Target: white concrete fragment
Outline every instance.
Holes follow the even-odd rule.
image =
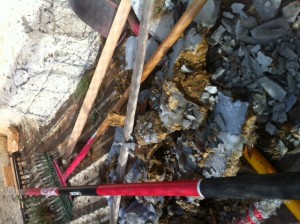
[[[164,7],[165,5],[165,8],[169,9],[167,10],[172,10],[173,9],[175,5],[174,4],[171,0],[165,0]]]
[[[219,91],[218,90],[216,86],[206,86],[205,89],[208,93],[213,94],[215,94]]]
[[[182,65],[181,67],[181,71],[184,73],[193,73],[193,71],[189,69],[186,65]]]
[[[257,57],[256,59],[261,66],[270,66],[272,64],[273,60],[273,59],[267,56],[260,51],[257,53]]]
[[[216,81],[217,80],[222,77],[225,73],[225,69],[221,68],[219,68],[213,73],[212,78],[212,79]]]
[[[226,28],[224,26],[220,25],[214,32],[211,36],[212,41],[213,39],[214,44],[218,43],[221,39],[226,30]]]
[[[220,130],[223,132],[227,132],[233,135],[239,135],[244,124],[246,120],[247,111],[249,106],[249,102],[242,102],[238,100],[234,102],[232,98],[225,96],[223,93],[219,92],[218,95],[218,99],[214,113],[215,115],[220,114],[225,124],[225,127]]]
[[[258,81],[260,84],[269,95],[274,99],[279,101],[283,100],[286,95],[286,91],[283,88],[273,81],[266,77],[263,77],[258,80]]]

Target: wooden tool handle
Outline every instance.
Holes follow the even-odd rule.
[[[129,13],[131,8],[130,0],[122,0],[119,6],[109,34],[102,52],[90,85],[82,106],[78,116],[74,127],[70,137],[64,157],[67,158],[71,155],[84,127],[90,112],[93,105],[102,82],[107,70],[115,49],[124,27]]]

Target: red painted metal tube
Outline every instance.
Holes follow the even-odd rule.
[[[211,178],[199,180],[173,181],[169,182],[132,183],[126,184],[111,184],[96,186],[58,187],[60,188],[40,189],[23,189],[20,193],[27,195],[61,195],[59,194],[75,196],[83,195],[122,196],[199,196],[207,198],[229,198],[244,199],[248,198],[267,199],[300,199],[300,172],[291,173],[269,174],[244,176]]]
[[[97,195],[104,195],[119,196],[117,195],[126,196],[196,196],[200,197],[198,192],[197,187],[199,180],[190,180],[188,181],[183,181],[161,182],[140,183],[122,184],[114,184],[113,187],[109,185],[101,185],[96,189]]]
[[[69,187],[47,188],[29,188],[20,190],[20,194],[26,195],[39,196],[44,196],[42,195],[51,196],[67,195],[76,196],[86,196],[90,195],[107,196],[114,196],[118,195],[127,196],[194,196],[199,197],[198,188],[199,180],[190,180],[186,181],[182,181],[160,182],[138,183],[122,184],[111,184],[95,186],[87,186]]]
[[[96,132],[89,140],[87,143],[70,165],[62,176],[62,177],[63,182],[67,182],[66,181],[72,173],[77,167],[85,157],[88,153],[96,140]],[[59,172],[59,169],[56,170]]]

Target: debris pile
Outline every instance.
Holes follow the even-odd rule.
[[[130,151],[131,157],[125,178],[126,182],[161,181],[191,179],[203,176],[208,178],[212,177],[235,176],[246,166],[242,160],[245,145],[252,146],[259,144],[265,152],[269,153],[271,159],[281,158],[287,153],[296,149],[299,144],[299,129],[289,117],[295,116],[295,104],[297,104],[300,84],[299,67],[299,49],[300,29],[299,4],[297,0],[282,7],[281,1],[254,1],[246,5],[236,2],[221,10],[221,1],[209,1],[182,38],[177,41],[172,50],[164,59],[148,84],[142,88],[138,103],[144,107],[137,116]],[[205,221],[215,219],[221,222],[225,220],[237,220],[254,201],[240,203],[241,206],[225,205],[235,207],[236,215],[230,215],[221,211],[209,216],[211,207],[194,198],[168,198],[136,197],[125,201],[119,214],[120,223],[137,223],[154,222],[168,223],[174,220],[190,221],[196,219]],[[156,15],[163,24],[174,25],[169,20],[170,11],[178,12],[180,6],[187,6],[187,0],[176,4],[170,0],[164,2],[160,9],[156,8]],[[148,51],[160,42],[165,35],[157,26],[154,18]],[[276,208],[280,206],[280,202],[262,202],[256,204],[264,213],[265,219],[275,212]],[[128,39],[126,46],[126,69],[132,69],[132,46],[137,46],[132,39]],[[109,173],[111,180],[115,180],[115,169]],[[284,128],[288,122],[292,122],[293,129]],[[114,142],[111,153],[116,153],[115,144],[123,144]],[[117,160],[111,160],[106,164],[112,169],[111,162]],[[275,146],[272,152],[269,145]],[[202,209],[195,209],[200,205]],[[219,202],[210,202],[214,205]],[[138,7],[134,6],[136,13]],[[272,208],[268,210],[270,203]],[[214,27],[210,30],[204,29]]]
[[[70,185],[118,183],[118,161],[121,148],[127,149],[129,156],[124,181],[128,183],[150,182],[236,176],[255,172],[242,157],[254,147],[264,152],[268,159],[279,163],[288,155],[299,154],[300,141],[299,102],[300,77],[299,73],[300,65],[300,1],[287,2],[278,0],[255,0],[244,3],[234,1],[208,0],[202,10],[141,87],[133,132],[130,141],[125,142],[123,128],[125,121],[124,111],[117,107],[110,111],[111,106],[130,84],[130,79],[136,58],[136,53],[138,38],[131,36],[119,46],[118,55],[114,57],[116,69],[110,73],[115,73],[104,86],[111,92],[104,91],[100,96],[99,117],[94,127],[101,123],[106,115],[109,125],[114,131],[114,139],[109,151],[100,153],[100,158],[92,154],[102,146],[98,141],[82,170],[69,179]],[[283,202],[276,200],[271,201],[245,200],[203,200],[192,197],[135,197],[122,198],[119,214],[119,223],[180,223],[184,222],[201,223],[245,223],[250,219],[257,223],[274,215]],[[149,61],[152,55],[166,37],[182,14],[193,1],[189,0],[174,1],[170,0],[156,1],[152,18],[145,62]],[[107,221],[113,201],[111,197],[102,197],[101,202],[101,209],[92,206],[91,213],[81,216],[75,217],[74,223],[87,223],[95,220],[97,215],[101,214],[101,221]],[[138,18],[141,19],[142,0],[133,0],[132,6]],[[84,200],[75,199],[75,210],[87,213]],[[95,199],[90,196],[91,204],[96,204]],[[85,134],[94,131],[92,126]],[[258,221],[257,210],[261,215]]]

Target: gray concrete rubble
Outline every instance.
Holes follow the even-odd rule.
[[[147,104],[149,108],[137,116],[133,134],[135,149],[131,153],[132,157],[125,178],[126,182],[161,181],[177,179],[187,179],[200,176],[208,178],[238,175],[245,146],[254,146],[261,132],[270,138],[264,153],[269,153],[271,159],[280,160],[291,150],[287,145],[300,146],[300,139],[282,136],[282,125],[289,121],[289,115],[298,101],[300,79],[298,75],[300,67],[298,56],[300,52],[299,35],[292,26],[298,15],[297,10],[289,10],[289,3],[283,10],[280,0],[254,0],[252,9],[246,4],[235,2],[221,12],[220,1],[209,1],[194,21],[194,27],[188,29],[182,37],[176,42],[171,51],[164,59],[151,82],[141,93],[139,99],[139,105]],[[164,219],[161,205],[167,203],[167,197],[136,197],[121,208],[119,215],[122,223],[140,223],[156,219]],[[189,211],[201,204],[200,200],[187,198],[181,199],[175,198],[176,204],[168,205],[168,220]],[[163,25],[166,21],[165,16],[181,4],[188,6],[192,1],[182,1],[176,5],[169,1],[162,1],[160,18]],[[267,219],[280,206],[280,202],[272,201],[255,203]],[[116,138],[109,154],[116,156],[120,145]],[[207,39],[199,31],[203,27],[212,27]],[[128,60],[132,60],[133,45],[129,46]],[[208,75],[206,69],[206,57],[211,58]],[[161,40],[156,30],[150,30],[154,38]],[[111,182],[115,180],[115,169],[110,171]],[[135,12],[140,1],[133,1]],[[208,41],[211,51],[206,54]],[[114,160],[110,160],[106,163],[107,167]],[[215,13],[220,16],[211,17]],[[256,14],[251,12],[256,8]],[[257,128],[257,123],[260,128],[258,133]],[[127,39],[128,44],[133,40]]]
[[[135,201],[129,205],[129,207],[120,211],[120,218],[119,222],[122,224],[128,223],[129,224],[141,224],[149,222],[151,223],[155,223],[157,222],[159,217],[158,216],[154,208],[151,204],[148,205],[140,204],[136,201]]]
[[[256,10],[259,16],[263,21],[267,21],[276,17],[278,13],[281,2],[281,0],[254,0],[253,3]]]
[[[164,92],[162,96],[162,102],[160,106],[160,111],[159,115],[163,125],[165,127],[171,132],[178,130],[197,129],[205,120],[206,114],[201,112],[200,108],[195,104],[186,100],[184,96],[178,89],[174,83],[170,82],[166,82],[164,85]]]
[[[217,20],[219,14],[221,3],[223,1],[219,0],[209,0],[211,1],[207,1],[203,8],[194,20],[197,24],[202,26],[203,27],[213,27],[215,24]],[[189,0],[189,5],[194,1],[190,0]]]
[[[228,176],[235,175],[237,171],[233,168],[236,167],[236,163],[242,155],[243,149],[242,128],[245,123],[247,118],[247,114],[249,103],[240,101],[232,102],[232,98],[226,96],[222,93],[218,93],[218,98],[214,112],[214,116],[213,121],[216,125],[217,129],[215,131],[217,134],[217,141],[210,144],[212,148],[209,153],[211,155],[206,157],[205,162],[203,174],[206,177],[213,177]]]
[[[122,122],[115,121],[93,146],[91,151],[67,181],[72,186],[117,183],[117,170],[120,150],[123,145],[128,150],[129,156],[124,179],[124,183],[136,183],[187,180],[252,174],[254,171],[243,157],[244,150],[259,149],[270,160],[280,164],[286,157],[299,154],[300,140],[299,102],[300,86],[300,1],[263,0],[235,1],[208,0],[203,8],[141,86],[135,118],[131,142],[124,142]],[[76,107],[70,117],[75,115],[81,104],[81,99],[69,99],[83,75],[95,66],[97,56],[101,48],[101,38],[76,17],[67,5],[67,0],[50,2],[43,0],[38,3],[26,3],[23,10],[18,8],[20,16],[5,25],[8,33],[18,37],[12,42],[8,36],[0,34],[8,44],[2,51],[14,56],[9,60],[0,54],[5,82],[0,82],[0,92],[2,96],[0,107],[1,118],[14,118],[14,113],[37,120],[42,125],[48,124],[62,105],[76,101]],[[269,201],[213,199],[203,202],[200,197],[136,197],[122,197],[118,217],[120,223],[194,223],[231,223],[248,215],[253,215],[255,210],[259,210],[264,219],[271,218],[283,202],[276,200]],[[129,31],[118,47],[110,65],[107,77],[97,97],[93,113],[97,113],[96,122],[89,119],[71,160],[78,156],[80,144],[86,141],[108,114],[114,114],[120,120],[124,118],[125,110],[112,111],[113,105],[130,85],[131,75],[136,59],[138,38]],[[192,4],[192,0],[154,0],[154,9],[151,21],[145,63],[149,60],[183,13]],[[107,223],[111,212],[112,196],[99,197],[75,197],[73,210],[74,214],[72,223]],[[63,142],[58,147],[63,150],[72,124],[68,124],[70,128],[56,127]],[[141,20],[143,0],[131,0],[132,9]],[[69,161],[63,159],[62,166],[67,168]],[[59,116],[65,116],[60,110]],[[8,3],[10,9],[14,4]]]

